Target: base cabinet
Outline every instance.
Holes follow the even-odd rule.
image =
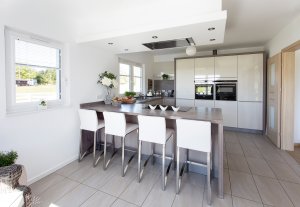
[[[231,127],[238,127],[237,120],[237,101],[215,101],[215,108],[221,108],[222,110],[223,120],[224,126]]]
[[[174,106],[175,104],[175,99],[173,98],[164,97],[163,100],[163,105],[167,105]]]
[[[195,100],[195,107],[203,107],[214,108],[214,100]]]
[[[194,107],[194,99],[176,99],[176,106],[181,106]]]
[[[263,103],[261,102],[238,102],[238,128],[250,129],[257,130],[263,130]]]

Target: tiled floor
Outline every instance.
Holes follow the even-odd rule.
[[[173,170],[169,177],[166,191],[161,191],[160,174],[160,165],[153,166],[149,163],[145,171],[144,177],[141,183],[137,183],[136,159],[134,161],[125,177],[121,177],[121,172],[120,157],[116,157],[115,159],[106,171],[102,171],[102,163],[100,162],[96,168],[92,168],[92,160],[90,155],[84,159],[81,163],[75,161],[61,169],[39,181],[31,185],[32,190],[34,194],[35,206],[68,207],[85,206],[83,207],[94,206],[100,207],[108,206],[119,207],[150,206],[157,207],[161,206],[165,207],[172,206],[181,207],[195,206],[206,207],[206,187],[205,176],[193,173],[185,174],[180,194],[176,196],[175,189],[175,178]],[[213,179],[213,201],[212,206],[219,207],[260,207],[275,206],[279,207],[300,206],[300,166],[289,154],[274,147],[264,136],[226,131],[224,134],[225,143],[224,158],[224,181],[225,195],[224,199],[219,199],[216,195],[217,182]]]

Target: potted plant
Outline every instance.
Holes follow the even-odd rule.
[[[105,100],[105,104],[111,104],[112,97],[111,96],[111,89],[113,88],[117,88],[118,82],[116,80],[117,76],[112,73],[106,71],[103,73],[99,74],[99,78],[97,82],[99,84],[101,84],[106,87],[107,91],[107,94]]]
[[[162,74],[162,79],[164,80],[168,80],[169,79],[169,75],[167,74]]]
[[[43,99],[39,102],[38,108],[39,110],[43,110],[47,109],[47,101]]]
[[[6,152],[0,152],[0,167],[3,167],[8,166],[14,164],[16,160],[18,157],[18,155],[16,151],[10,150],[12,151]]]
[[[135,96],[136,94],[136,92],[132,92],[126,91],[124,94],[125,96],[131,98]]]

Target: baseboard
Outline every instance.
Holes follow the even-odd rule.
[[[59,169],[74,161],[78,159],[78,155],[75,156],[71,158],[66,161],[62,162],[54,167],[54,168],[51,169],[46,171],[31,179],[30,178],[27,182],[29,186],[30,185],[35,182],[49,175]]]
[[[264,133],[264,131],[262,130],[246,129],[242,128],[228,127],[224,127],[224,130],[239,132],[250,133],[255,134],[259,134],[263,135]]]

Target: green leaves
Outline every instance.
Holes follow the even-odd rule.
[[[130,92],[126,91],[124,94],[125,96],[130,97],[134,97],[136,94],[136,92]]]
[[[9,152],[0,152],[0,167],[8,166],[15,163],[15,161],[18,157],[18,155],[16,151],[11,151]]]

